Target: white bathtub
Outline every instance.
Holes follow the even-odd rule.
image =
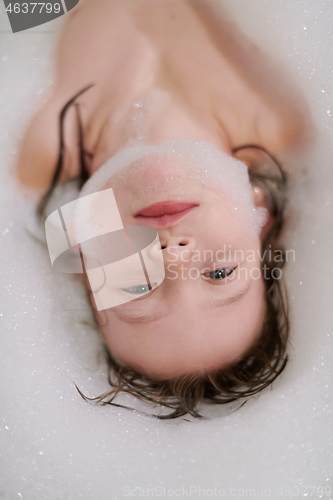
[[[333,441],[332,399],[333,327],[333,148],[332,133],[333,101],[333,3],[323,0],[269,0],[220,0],[223,6],[249,36],[282,64],[305,95],[316,127],[315,139],[308,152],[288,159],[295,181],[292,196],[293,213],[286,238],[288,247],[295,250],[296,260],[288,264],[286,276],[290,299],[292,327],[288,366],[272,387],[247,402],[240,410],[232,412],[238,405],[207,408],[206,413],[212,418],[200,421],[160,421],[136,412],[105,406],[95,406],[83,401],[74,387],[74,381],[86,395],[96,396],[108,388],[105,365],[96,356],[102,350],[99,336],[92,328],[75,322],[74,318],[88,311],[83,291],[73,277],[54,273],[45,248],[28,236],[26,229],[33,211],[33,201],[25,200],[10,179],[9,168],[15,154],[16,143],[31,112],[46,95],[52,78],[51,69],[54,40],[62,19],[26,32],[12,34],[3,6],[0,16],[0,104],[1,114],[0,137],[0,330],[1,334],[0,499],[57,500],[110,500],[129,497],[178,498],[280,498],[301,497],[332,499]],[[138,409],[146,406],[132,401]]]

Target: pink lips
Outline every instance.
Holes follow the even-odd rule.
[[[141,209],[132,216],[140,220],[146,225],[162,229],[173,225],[181,218],[198,205],[198,203],[173,201],[168,201],[164,202],[158,202]]]

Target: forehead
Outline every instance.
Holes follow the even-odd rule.
[[[191,297],[168,307],[168,301],[149,300],[137,302],[133,308],[134,301],[124,307],[107,310],[109,322],[102,331],[110,351],[124,363],[140,371],[159,376],[171,377],[177,374],[210,370],[231,362],[247,350],[260,333],[265,311],[264,286],[261,280],[253,280],[245,292],[235,300],[220,304],[208,301],[202,296]],[[150,307],[145,307],[150,303]]]

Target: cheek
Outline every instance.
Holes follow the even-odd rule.
[[[141,360],[143,364],[147,364],[155,359],[155,353],[148,342],[143,342],[139,337],[138,332],[129,331],[129,325],[118,324],[117,320],[113,321],[110,319],[109,323],[100,327],[100,330],[106,345],[109,351],[119,364],[122,365],[133,367]]]
[[[265,209],[258,209],[252,208],[248,210],[241,206],[231,200],[225,200],[222,204],[221,202],[217,203],[215,199],[215,203],[210,206],[205,215],[204,220],[206,231],[213,232],[217,234],[222,234],[224,238],[231,238],[238,239],[245,236],[248,240],[249,237],[258,236],[260,231],[258,228],[265,218]]]
[[[257,260],[260,255],[260,250],[261,246],[260,235],[249,226],[243,218],[230,216],[230,219],[219,221],[217,219],[208,222],[203,233],[203,240],[205,243],[205,247],[215,251],[220,250],[227,251],[225,250],[243,251],[243,258],[240,254],[237,260],[247,260],[247,253],[251,254],[251,260]]]
[[[130,348],[129,344],[124,337],[125,331],[118,325],[116,325],[116,321],[113,321],[105,311],[101,311],[101,313],[97,313],[98,317],[99,330],[109,351],[117,360],[121,361],[126,353]]]

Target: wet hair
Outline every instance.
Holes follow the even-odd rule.
[[[265,288],[266,312],[260,335],[242,356],[229,365],[205,373],[184,375],[168,379],[149,377],[121,364],[104,344],[106,359],[108,366],[108,378],[110,390],[96,397],[89,398],[76,386],[79,393],[86,400],[101,404],[129,408],[114,401],[118,394],[125,393],[132,395],[143,401],[168,408],[171,412],[154,416],[160,419],[170,419],[189,414],[195,417],[202,417],[198,410],[201,403],[224,404],[252,396],[260,392],[272,383],[284,369],[288,360],[287,348],[289,333],[289,323],[286,291],[281,277],[282,271],[277,274],[276,269],[282,270],[286,260],[285,251],[277,244],[283,228],[287,195],[287,176],[277,159],[259,144],[246,144],[233,148],[232,154],[248,165],[250,181],[252,185],[261,189],[265,197],[267,206],[272,218],[272,223],[262,242],[261,248],[262,272]],[[80,155],[80,172],[78,178],[80,189],[89,177],[86,159],[87,153],[84,148],[83,128],[80,113],[80,106],[75,100],[92,85],[82,90],[66,103],[59,115],[59,152],[57,164],[50,186],[37,207],[37,212],[41,218],[45,217],[46,207],[59,181],[63,169],[65,152],[64,125],[66,113],[71,106],[75,106],[78,126],[78,144]],[[278,253],[280,257],[278,260],[270,258]],[[99,320],[94,312],[97,325]]]

